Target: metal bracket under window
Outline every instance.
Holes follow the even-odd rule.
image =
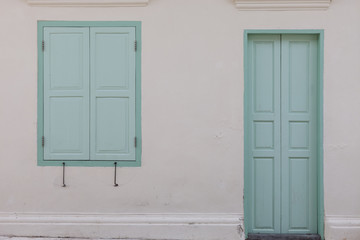
[[[117,187],[118,186],[116,176],[117,175],[116,170],[117,166],[117,162],[114,162],[114,187]]]
[[[65,162],[62,163],[63,167],[63,183],[62,187],[66,187],[65,180]]]

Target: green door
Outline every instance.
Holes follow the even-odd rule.
[[[248,176],[246,180],[249,208],[247,212],[248,232],[253,233],[317,233],[317,143],[318,131],[317,127],[318,89],[318,35],[298,35],[294,34],[284,35],[261,35],[255,34],[248,37],[247,80],[246,88],[247,96],[247,114],[245,118],[248,132],[245,136],[247,169]]]

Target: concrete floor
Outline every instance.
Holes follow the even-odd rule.
[[[0,236],[0,240],[90,240],[90,238],[55,238],[37,237],[10,237]],[[115,240],[114,238],[91,238],[91,240]],[[123,240],[146,240],[144,239],[139,239],[127,238]],[[121,240],[122,239],[116,238],[116,240]],[[155,239],[148,239],[151,240],[157,240]]]

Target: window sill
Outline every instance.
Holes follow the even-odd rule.
[[[331,0],[234,0],[235,7],[240,10],[248,10],[252,11],[256,10],[269,11],[287,11],[310,10],[326,10],[329,8]]]
[[[27,1],[29,5],[40,6],[64,6],[69,7],[74,6],[97,7],[95,6],[114,7],[138,7],[147,6],[149,0],[27,0]]]
[[[76,161],[71,160],[73,161],[66,160],[68,161],[52,160],[38,160],[38,166],[62,166],[63,162],[65,162],[66,166],[72,166],[77,167],[75,166],[82,167],[114,167],[114,162],[118,163],[117,164],[117,167],[140,167],[141,165],[140,161],[134,161],[136,160],[130,161],[108,161],[94,160],[88,161],[90,160]]]

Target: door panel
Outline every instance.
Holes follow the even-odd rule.
[[[317,103],[317,78],[317,37],[313,35],[256,35],[249,35],[248,42],[248,86],[246,90],[248,94],[248,114],[247,118],[249,129],[246,139],[249,147],[247,160],[250,174],[250,180],[247,184],[249,190],[250,216],[246,216],[250,227],[249,232],[256,233],[317,233]]]
[[[251,218],[250,222],[253,229],[259,232],[274,233],[280,231],[280,133],[279,129],[280,125],[280,35],[255,35],[250,37],[249,46],[249,75],[251,82],[249,91],[251,96],[249,100],[250,114],[249,118],[250,134],[249,140],[251,148],[250,159],[250,169],[252,177],[252,181],[250,191],[252,205],[251,210]]]
[[[289,220],[288,224],[285,224],[286,218],[282,221],[287,228],[294,230],[299,230],[301,229],[305,231],[309,229],[309,193],[309,158],[302,158],[298,157],[296,158],[289,158],[289,194],[290,208],[287,214],[285,210],[284,208],[284,215],[289,214]],[[281,229],[285,232],[285,228]]]
[[[295,233],[317,233],[317,139],[317,49],[317,37],[313,35],[282,35],[281,54],[281,126],[282,135],[281,133],[282,144],[281,148],[282,164],[282,227],[281,225],[282,232]]]
[[[275,184],[274,183],[275,176],[274,171],[274,158],[257,157],[253,159],[254,165],[254,187],[255,185],[254,192],[254,210],[255,215],[254,222],[254,228],[260,230],[265,230],[272,231],[275,229],[274,214],[275,216],[274,208],[274,204],[278,199],[275,198],[274,189]]]

